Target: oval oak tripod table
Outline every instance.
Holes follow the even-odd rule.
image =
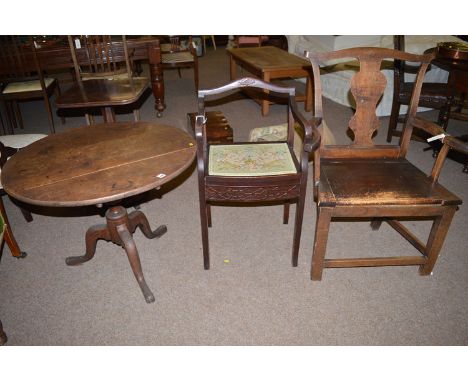
[[[188,134],[179,129],[165,125],[145,122],[121,122],[99,124],[77,128],[49,136],[37,141],[15,154],[2,169],[1,178],[4,189],[11,197],[30,204],[53,207],[71,207],[109,204],[106,214],[106,224],[94,225],[87,230],[85,238],[87,252],[82,256],[73,256],[66,259],[67,265],[77,265],[93,259],[97,240],[102,239],[124,247],[133,272],[147,302],[154,302],[154,296],[145,281],[138,252],[132,235],[138,226],[148,239],[159,237],[167,231],[166,226],[162,225],[152,232],[147,219],[141,211],[135,211],[128,214],[121,202],[127,197],[139,194],[158,187],[176,177],[189,167],[195,157],[195,142]]]

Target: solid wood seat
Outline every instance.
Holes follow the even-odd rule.
[[[376,204],[380,205],[417,204],[461,204],[462,200],[438,183],[434,184],[427,175],[405,159],[376,159],[371,161],[367,160],[337,160],[329,159],[321,161],[321,191],[318,196],[318,203],[322,205],[363,205]]]
[[[431,274],[450,226],[454,214],[462,200],[438,183],[439,174],[448,151],[454,149],[468,153],[468,145],[450,136],[444,138],[442,148],[429,176],[410,163],[406,157],[413,129],[418,128],[433,136],[443,133],[443,129],[437,125],[416,116],[424,75],[435,54],[415,55],[395,50],[379,48],[354,48],[339,51],[322,53],[306,52],[311,62],[314,75],[315,117],[323,118],[322,95],[322,86],[320,78],[320,64],[335,59],[358,59],[360,64],[359,71],[350,79],[350,90],[356,101],[356,110],[349,122],[342,130],[344,135],[347,129],[351,130],[352,141],[348,144],[328,145],[322,141],[320,148],[314,152],[314,194],[317,204],[317,215],[311,273],[312,280],[321,280],[323,268],[347,267],[419,265],[421,275]],[[384,220],[417,249],[422,255],[403,254],[391,257],[373,257],[365,256],[358,258],[325,258],[330,222],[342,218],[362,220],[367,219],[372,221],[371,227],[376,231]],[[380,125],[376,112],[376,106],[386,87],[387,81],[382,72],[382,62],[389,59],[414,62],[419,64],[408,113],[398,145],[375,145],[373,140]],[[434,221],[426,245],[399,221],[403,219],[408,220],[426,219]],[[321,132],[324,126],[318,126]]]

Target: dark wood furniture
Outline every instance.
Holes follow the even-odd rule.
[[[157,112],[157,116],[160,117],[165,108],[164,85],[164,81],[159,40],[159,36],[132,36],[127,39],[128,50],[131,51],[134,62],[147,59],[149,62],[151,84],[155,101],[155,108]],[[74,68],[68,41],[66,36],[59,36],[58,38],[40,46],[37,50],[37,54],[41,67],[45,71],[50,71]],[[123,63],[125,61],[123,45],[122,41],[118,41],[118,36],[113,36],[112,42],[113,50],[115,56],[114,61]],[[23,61],[30,70],[34,70],[34,61],[32,56],[32,52],[24,52],[24,57]],[[77,57],[79,64],[85,64],[88,60],[84,50],[77,50]]]
[[[464,121],[468,121],[468,114],[463,112],[464,107],[465,109],[466,94],[468,94],[468,43],[440,43],[435,50],[437,55],[433,63],[450,72],[447,84],[449,96],[447,102],[447,120],[452,119],[458,119]]]
[[[403,105],[409,105],[413,89],[413,83],[405,81],[405,73],[411,73],[416,74],[418,71],[418,67],[409,65],[403,61],[399,60],[395,60],[394,65],[394,87],[392,107],[387,134],[387,142],[391,142],[393,136],[401,136],[401,130],[397,130],[397,124],[404,122],[406,115],[400,115],[400,107]],[[436,122],[446,130],[448,121],[448,89],[446,83],[430,83],[424,82],[422,86],[419,103],[419,107],[425,107],[439,110],[438,122]],[[403,35],[396,35],[394,38],[394,48],[397,50],[405,51],[405,41]],[[412,137],[417,137],[414,133]]]
[[[84,206],[88,205],[107,206],[106,223],[90,227],[86,233],[86,253],[82,256],[68,257],[65,262],[69,265],[76,265],[91,260],[94,256],[97,240],[102,239],[116,243],[125,249],[133,272],[147,302],[154,302],[154,297],[146,283],[143,274],[137,249],[132,234],[138,226],[147,238],[159,237],[166,232],[166,226],[161,226],[152,232],[144,214],[140,211],[135,211],[128,214],[121,204],[122,199],[159,187],[179,175],[192,163],[195,156],[195,142],[188,134],[174,127],[144,122],[122,122],[118,123],[96,124],[91,128],[85,127],[75,128],[59,134],[51,135],[30,145],[13,156],[4,166],[1,179],[5,190],[11,197],[30,204],[55,207],[62,206]]]
[[[2,215],[3,211],[0,210],[0,254],[1,256],[1,251],[3,248],[3,240],[5,229],[5,225],[6,225]],[[3,326],[1,320],[0,321],[0,346],[4,345],[7,341],[7,337],[5,331],[4,333]]]
[[[234,41],[235,47],[239,48],[248,47],[258,47],[262,46],[262,43],[269,39],[268,38],[267,36],[255,35],[239,35],[235,36]]]
[[[0,168],[1,170],[10,157],[15,154],[21,149],[34,142],[46,136],[42,134],[16,134],[18,135],[0,136]],[[3,197],[6,194],[0,181],[0,211],[6,224],[5,236],[4,237],[7,244],[10,249],[12,255],[17,258],[23,258],[27,256],[27,253],[21,250],[14,236],[3,202]],[[31,222],[33,218],[29,210],[19,207],[26,221]]]
[[[2,198],[0,196],[0,213],[3,215],[6,225],[4,236],[5,241],[9,248],[13,257],[18,258],[23,258],[27,256],[27,253],[21,250],[13,234],[4,206]]]
[[[287,225],[290,202],[297,203],[292,254],[292,265],[297,266],[307,179],[309,153],[318,146],[319,137],[302,115],[298,111],[295,99],[295,89],[276,86],[253,78],[243,78],[218,88],[198,91],[199,114],[196,118],[195,132],[197,144],[197,155],[200,211],[204,265],[205,270],[210,268],[208,233],[208,228],[211,224],[211,214],[210,205],[214,202],[239,202],[243,203],[260,202],[286,202],[283,221]],[[288,138],[286,142],[241,143],[226,145],[215,145],[207,143],[205,98],[222,98],[225,93],[245,88],[256,88],[287,97],[287,106]],[[299,162],[293,152],[294,126],[296,120],[303,130],[305,137]],[[270,166],[271,162],[289,163],[289,166]]]
[[[302,58],[292,54],[273,46],[261,46],[263,47],[239,48],[227,49],[227,53],[230,58],[230,77],[232,81],[236,79],[237,64],[265,82],[269,82],[275,79],[294,78],[307,78],[305,95],[296,95],[296,102],[305,101],[305,111],[311,111],[312,107],[312,80],[310,67],[310,63]],[[262,110],[262,115],[265,116],[269,114],[269,105],[273,102],[265,98],[257,101],[261,104]]]
[[[86,121],[89,126],[94,121],[88,110],[97,107],[101,108],[103,117],[105,122],[115,122],[115,107],[126,105],[133,105],[135,121],[139,121],[139,111],[136,103],[140,98],[149,85],[149,79],[141,77],[133,77],[126,37],[122,36],[124,55],[125,69],[120,68],[115,60],[116,54],[113,49],[111,36],[92,36],[76,37],[68,36],[69,47],[74,64],[75,74],[78,81],[57,98],[56,103],[57,108],[62,109],[77,108],[85,110]],[[76,54],[79,49],[84,50],[87,61],[80,65]]]
[[[1,320],[0,321],[0,346],[4,345],[7,341],[7,337],[5,331],[4,333],[3,326]]]
[[[224,115],[221,111],[209,111],[205,113],[206,119],[206,136],[208,144],[213,144],[220,143],[224,144],[233,142],[233,131],[227,120]],[[187,113],[187,119],[188,131],[195,133],[195,129],[196,117],[199,113]]]
[[[51,133],[55,132],[54,121],[50,102],[50,98],[54,92],[56,96],[60,96],[60,89],[56,78],[45,77],[32,38],[30,38],[26,41],[22,41],[21,36],[0,36],[0,102],[5,105],[7,119],[9,123],[9,133],[13,135],[15,127],[23,128],[23,123],[20,109],[19,102],[44,98]]]
[[[449,76],[447,84],[448,90],[448,96],[446,108],[447,112],[447,124],[450,119],[454,119],[464,121],[468,121],[468,114],[466,111],[467,106],[466,97],[468,93],[468,43],[455,43],[439,43],[436,49],[430,49],[429,52],[436,51],[436,57],[433,63],[449,72]],[[452,159],[458,160],[464,163],[463,172],[468,173],[468,160],[466,155],[451,155]],[[435,156],[439,152],[441,144],[437,143],[433,145]],[[468,139],[468,135],[464,135],[458,138],[466,142]]]
[[[435,264],[455,212],[463,201],[438,183],[438,177],[448,150],[453,149],[468,152],[468,146],[453,137],[446,137],[441,151],[429,177],[404,158],[407,153],[413,128],[419,128],[433,135],[443,132],[442,128],[431,122],[415,117],[425,73],[434,55],[415,55],[395,50],[379,48],[354,48],[334,52],[322,53],[307,52],[306,56],[310,58],[314,72],[315,117],[323,118],[322,96],[319,64],[324,61],[345,58],[354,58],[360,61],[360,70],[350,79],[351,91],[356,100],[356,110],[348,125],[355,139],[348,145],[321,146],[314,154],[314,191],[317,204],[317,216],[311,275],[312,280],[321,280],[323,268],[398,265],[420,265],[420,275],[430,275]],[[324,259],[330,223],[333,218],[364,218],[375,219],[372,226],[376,230],[384,220],[421,252],[422,256],[376,257]],[[414,87],[408,114],[399,145],[373,145],[372,136],[381,124],[374,110],[386,87],[385,75],[380,71],[382,60],[393,59],[421,63]],[[401,219],[427,219],[433,221],[427,245],[423,243],[401,223]],[[347,129],[343,125],[343,135]]]
[[[172,69],[176,68],[178,71],[179,77],[181,77],[181,68],[188,68],[193,69],[194,75],[195,91],[198,91],[199,86],[198,63],[198,59],[195,47],[192,40],[192,36],[169,36],[167,42],[161,42],[160,46],[161,48],[161,60],[163,69]]]

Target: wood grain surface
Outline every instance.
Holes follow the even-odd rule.
[[[79,206],[105,203],[141,193],[160,186],[178,175],[190,165],[195,156],[195,142],[188,134],[177,128],[165,125],[143,122],[119,122],[121,123],[100,124],[72,129],[62,133],[48,136],[32,144],[12,157],[2,170],[2,183],[6,192],[14,198],[32,204],[48,206]]]

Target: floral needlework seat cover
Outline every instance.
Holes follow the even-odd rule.
[[[273,175],[292,174],[297,173],[290,151],[286,143],[270,143],[266,144],[250,144],[228,145],[214,145],[210,146],[208,175],[229,176],[260,176]]]

